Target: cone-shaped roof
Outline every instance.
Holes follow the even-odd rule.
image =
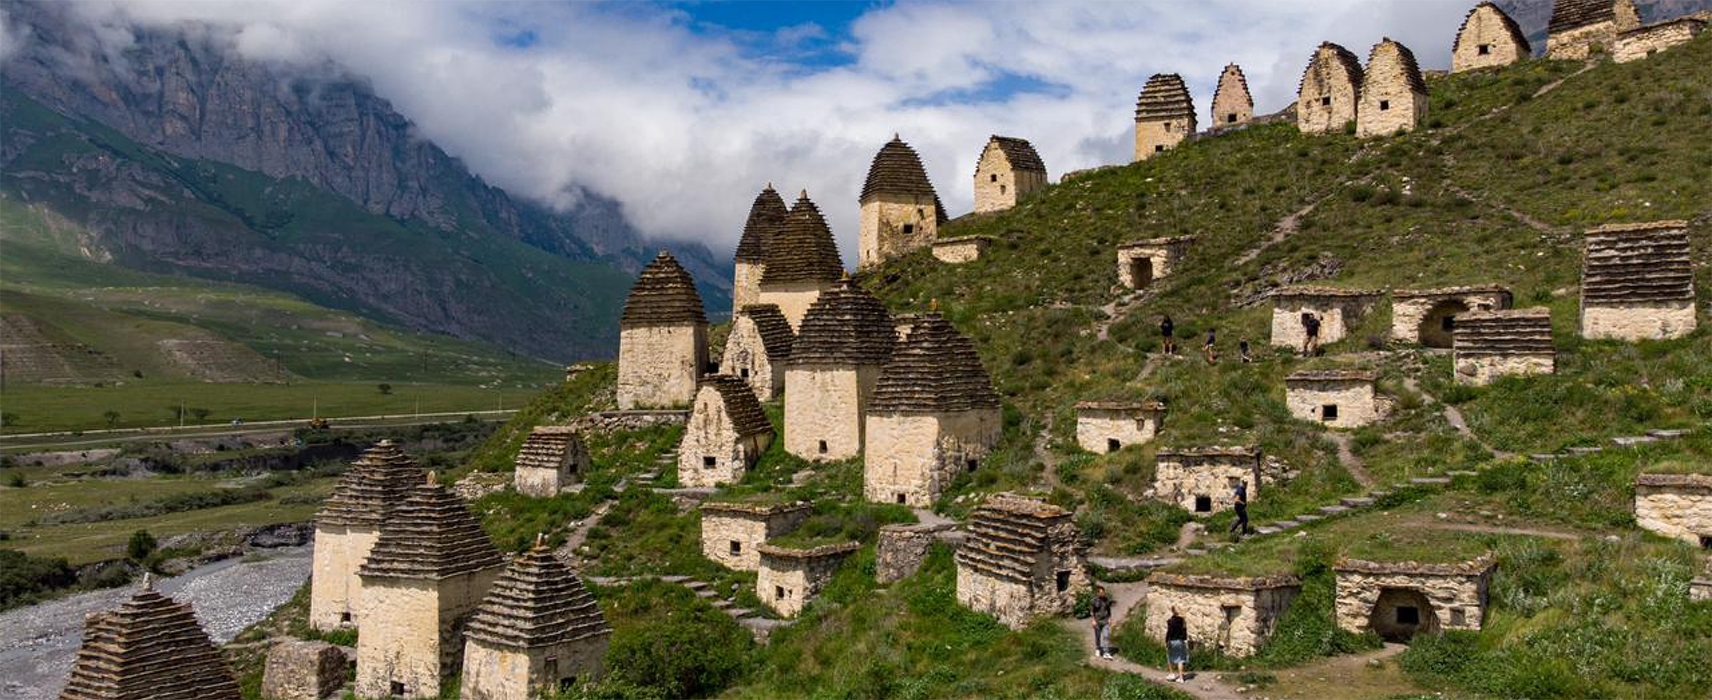
[[[380,525],[391,507],[400,501],[410,488],[422,481],[424,472],[413,460],[402,452],[394,441],[386,438],[365,451],[344,474],[316,517],[317,525]]]
[[[799,327],[799,332],[792,349],[790,364],[860,364],[883,365],[890,359],[896,339],[896,332],[889,313],[878,299],[854,284],[846,277],[835,287],[820,295],[807,311]]]
[[[702,301],[690,275],[669,252],[662,250],[642,271],[631,289],[620,319],[621,327],[707,323]]]
[[[784,223],[788,211],[784,200],[769,183],[756,197],[750,210],[735,256],[736,262],[753,263],[767,263],[767,254]]]
[[[900,343],[878,379],[870,410],[874,412],[909,413],[935,413],[979,409],[998,409],[1000,401],[971,341],[956,331],[941,314],[930,313],[923,316]]]
[[[1517,44],[1521,54],[1525,56],[1531,53],[1532,47],[1514,19],[1492,2],[1481,2],[1467,13],[1453,43],[1453,54],[1459,51],[1463,34],[1467,31],[1469,23],[1477,13],[1492,13],[1501,24],[1513,42]]]
[[[992,135],[988,143],[998,146],[1013,170],[1047,172],[1042,160],[1030,142],[1020,138]]]
[[[894,134],[894,139],[884,145],[874,158],[859,198],[859,202],[865,203],[875,196],[886,194],[897,195],[934,197],[937,205],[937,196],[917,152]]]
[[[767,257],[761,280],[762,284],[797,282],[830,282],[839,279],[844,273],[843,264],[827,223],[818,208],[803,191],[788,213]]]
[[[1360,59],[1352,52],[1338,44],[1331,42],[1323,42],[1315,51],[1298,85],[1299,96],[1308,77],[1323,62],[1330,62],[1326,69],[1340,71],[1349,82],[1358,89],[1362,84],[1364,77]]]
[[[598,604],[575,572],[555,557],[549,548],[539,542],[532,549],[512,562],[496,581],[469,620],[466,629],[467,637],[502,647],[521,650],[610,635],[611,631]]]
[[[59,700],[237,700],[241,694],[233,672],[195,618],[191,608],[149,589],[145,580],[144,589],[113,611],[91,615],[86,622],[84,639]]]
[[[1389,71],[1382,70],[1376,71],[1375,67],[1389,61],[1396,61],[1412,91],[1427,94],[1427,88],[1415,56],[1407,46],[1386,37],[1371,49],[1364,80],[1374,80],[1376,76],[1389,75]],[[1365,82],[1363,88],[1364,93],[1367,88]]]
[[[1183,80],[1179,74],[1154,74],[1146,83],[1138,98],[1135,114],[1136,121],[1149,121],[1169,119],[1192,119],[1194,112],[1192,100]]]
[[[773,428],[753,391],[745,381],[735,376],[726,374],[716,374],[703,376],[699,382],[700,388],[715,390],[718,394],[734,430],[741,437],[771,432]]]
[[[738,316],[749,319],[754,324],[759,335],[765,352],[770,361],[777,362],[789,357],[795,338],[795,334],[778,306],[773,304],[753,304],[742,307],[738,312]]]
[[[1238,104],[1244,105],[1252,111],[1253,105],[1253,99],[1243,71],[1237,63],[1229,63],[1223,69],[1217,84],[1213,100],[1213,109],[1217,109],[1220,104],[1229,100],[1235,100]],[[1213,118],[1218,120],[1218,114],[1214,113]]]
[[[389,515],[376,542],[358,572],[360,576],[437,580],[502,565],[505,561],[462,500],[430,479],[427,483],[417,484]]]

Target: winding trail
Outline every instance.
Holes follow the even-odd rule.
[[[1494,534],[1532,536],[1571,541],[1579,540],[1582,536],[1572,532],[1532,528],[1521,528],[1470,523],[1434,523],[1428,526],[1431,529]]]
[[[1447,422],[1463,437],[1476,443],[1499,459],[1506,459],[1514,456],[1514,453],[1496,449],[1482,439],[1470,429],[1463,415],[1455,406],[1441,401],[1421,388],[1414,377],[1405,377],[1404,386],[1410,390],[1419,393],[1429,401],[1442,407],[1441,413]]]
[[[1378,482],[1366,471],[1364,462],[1354,453],[1352,437],[1347,433],[1328,431],[1327,437],[1337,445],[1337,449],[1339,461],[1349,473],[1363,488],[1371,490]]]
[[[1091,620],[1067,618],[1059,622],[1078,637],[1087,656],[1086,662],[1089,666],[1115,672],[1136,674],[1154,682],[1165,684],[1202,700],[1234,700],[1241,697],[1236,688],[1211,673],[1192,673],[1190,682],[1181,684],[1167,681],[1167,671],[1135,663],[1124,658],[1102,659],[1094,654],[1094,633]],[[1113,601],[1112,629],[1117,629],[1137,606],[1146,599],[1147,586],[1146,582],[1102,583]]]

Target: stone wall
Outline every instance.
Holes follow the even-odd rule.
[[[709,388],[699,393],[679,446],[677,467],[680,486],[691,488],[708,488],[738,482],[771,442],[771,432],[747,436],[739,435],[718,391]]]
[[[1119,246],[1117,253],[1117,273],[1120,286],[1131,289],[1143,289],[1155,280],[1168,276],[1179,263],[1193,239],[1187,236],[1180,237],[1155,239],[1139,241]]]
[[[1296,105],[1298,129],[1304,133],[1342,132],[1346,124],[1356,120],[1359,86],[1347,76],[1330,50],[1322,47],[1315,55],[1303,76]]]
[[[1704,23],[1694,19],[1682,19],[1675,21],[1661,23],[1624,33],[1617,37],[1612,53],[1613,61],[1621,63],[1645,59],[1653,54],[1693,40],[1704,28]]]
[[[1084,547],[1069,512],[1036,499],[1000,494],[989,497],[972,515],[966,525],[967,535],[957,547],[957,602],[973,610],[989,614],[1013,629],[1021,629],[1039,616],[1070,613],[1078,595],[1090,590]]]
[[[784,388],[784,361],[776,361],[768,355],[755,322],[747,316],[735,315],[733,319],[720,365],[721,372],[739,377],[749,384],[760,401],[767,402],[777,398]]]
[[[882,194],[873,196],[861,205],[858,258],[858,269],[868,269],[878,264],[927,246],[937,237],[938,216],[936,200],[931,196],[915,196]]]
[[[881,584],[888,584],[911,576],[920,568],[933,544],[955,527],[950,524],[891,524],[880,527],[876,551],[876,581]]]
[[[1278,346],[1300,348],[1305,338],[1305,332],[1301,317],[1303,313],[1313,313],[1321,319],[1319,343],[1324,346],[1346,338],[1350,328],[1365,314],[1372,297],[1275,297],[1271,325],[1271,345]]]
[[[1235,482],[1247,482],[1247,496],[1251,503],[1257,499],[1262,481],[1258,452],[1245,452],[1238,449],[1203,453],[1191,451],[1160,451],[1157,458],[1154,488],[1154,497],[1197,515],[1209,515],[1232,509]]]
[[[806,505],[761,507],[739,510],[716,503],[702,505],[701,533],[703,555],[733,570],[756,571],[760,566],[759,546],[771,539],[788,533],[796,528],[810,514]]]
[[[804,281],[797,282],[766,284],[760,288],[759,303],[777,305],[794,332],[800,331],[800,324],[808,309],[819,297],[824,292],[831,289],[836,283],[835,281]]]
[[[609,634],[596,637],[525,650],[507,648],[472,639],[465,645],[460,696],[461,700],[528,700],[557,689],[565,682],[578,683],[599,678],[603,673],[604,659],[609,643]]]
[[[588,414],[575,420],[573,424],[580,429],[598,430],[603,432],[634,431],[660,425],[682,425],[687,422],[689,410],[622,410],[620,411],[604,411]]]
[[[1362,138],[1385,136],[1413,130],[1426,119],[1429,99],[1426,92],[1420,88],[1418,70],[1412,56],[1400,45],[1388,40],[1376,46],[1369,60],[1358,101],[1357,116],[1357,136]]]
[[[1692,301],[1685,300],[1680,302],[1662,303],[1639,303],[1627,306],[1601,306],[1585,305],[1581,312],[1581,332],[1585,339],[1612,339],[1629,341],[1651,339],[1669,339],[1682,337],[1692,332],[1697,325],[1696,310]]]
[[[916,414],[867,415],[866,420],[864,482],[865,498],[871,502],[904,504],[914,507],[931,507],[959,472],[975,470],[997,442],[1002,428],[1000,413],[996,408],[930,415]]]
[[[1077,408],[1076,439],[1081,448],[1097,454],[1102,454],[1114,451],[1112,441],[1116,441],[1116,449],[1132,445],[1144,444],[1154,439],[1164,414],[1164,407],[1160,405],[1109,406],[1101,404],[1079,404]]]
[[[739,261],[735,263],[732,292],[732,318],[737,318],[737,312],[745,306],[761,303],[759,285],[765,265],[760,263],[752,263]]]
[[[1527,48],[1516,40],[1510,29],[1513,25],[1499,8],[1484,4],[1472,10],[1466,19],[1454,44],[1451,65],[1451,73],[1510,65],[1529,56]]]
[[[1346,560],[1335,565],[1336,615],[1338,627],[1358,634],[1371,628],[1388,638],[1405,638],[1414,631],[1455,630],[1477,631],[1482,627],[1493,561],[1488,556],[1470,562],[1448,565],[1429,565],[1410,562],[1396,564]],[[1426,609],[1417,608],[1420,623],[1412,625],[1398,620],[1395,614],[1396,605],[1413,605],[1410,600],[1424,602]]]
[[[1145,630],[1148,636],[1163,643],[1173,610],[1183,618],[1192,649],[1218,649],[1227,656],[1244,657],[1254,654],[1269,636],[1290,603],[1300,591],[1300,581],[1290,576],[1259,578],[1223,578],[1153,574],[1148,580]]]
[[[1503,376],[1516,375],[1551,374],[1555,372],[1555,356],[1529,355],[1501,356],[1492,355],[1472,357],[1465,357],[1460,355],[1455,358],[1454,374],[1458,383],[1480,386],[1488,384]]]
[[[1704,547],[1712,537],[1712,476],[1677,474],[1641,474],[1636,481],[1635,514],[1637,526],[1664,536],[1682,540]]]
[[[1286,379],[1286,405],[1292,417],[1336,428],[1353,428],[1376,422],[1382,418],[1373,382],[1369,380],[1292,380]],[[1335,406],[1335,414],[1328,417],[1325,406]]]
[[[1234,64],[1228,64],[1222,72],[1217,85],[1211,109],[1212,128],[1228,128],[1245,124],[1253,118],[1253,101],[1241,69]]]
[[[1071,612],[1077,595],[1092,588],[1084,566],[1062,569],[1069,573],[1069,582],[1063,591],[1056,589],[1056,571],[1041,572],[1045,580],[1031,584],[995,576],[960,565],[957,569],[956,592],[958,601],[970,609],[992,615],[1002,623],[1013,629],[1022,629],[1039,617],[1067,614]]]
[[[1613,0],[1613,19],[1589,24],[1568,30],[1549,33],[1546,54],[1550,59],[1579,60],[1587,58],[1594,51],[1607,52],[1612,51],[1618,35],[1639,27],[1639,16],[1632,0]]]
[[[262,697],[271,700],[320,700],[331,696],[346,685],[348,675],[348,661],[343,651],[331,644],[323,641],[284,640],[272,644],[267,654],[260,692]]]
[[[813,365],[787,368],[784,430],[786,451],[801,458],[817,461],[841,460],[859,455],[863,446],[865,411],[881,370],[877,367],[837,368]]]
[[[1175,147],[1183,141],[1194,139],[1194,124],[1193,120],[1173,119],[1154,121],[1137,121],[1135,125],[1135,137],[1134,160],[1141,161]]]
[[[1511,307],[1511,294],[1505,290],[1494,288],[1471,289],[1459,292],[1429,290],[1417,293],[1400,290],[1393,295],[1391,337],[1396,341],[1418,343],[1432,347],[1451,347],[1454,322],[1447,331],[1444,319],[1453,319],[1456,314],[1479,310],[1503,310]]]
[[[620,409],[647,408],[675,408],[688,405],[693,399],[698,379],[708,362],[707,329],[703,323],[694,325],[646,326],[621,329],[616,397]]]
[[[314,536],[309,623],[314,629],[326,631],[355,625],[362,598],[362,583],[356,572],[379,537],[378,529],[370,526],[317,525]]]
[[[359,629],[355,694],[361,697],[436,697],[442,680],[456,672],[462,659],[463,623],[502,570],[498,567],[435,581],[375,577],[364,581],[363,612]],[[393,693],[393,683],[402,684],[403,693]]]
[[[981,257],[989,246],[992,238],[984,236],[965,236],[953,238],[936,240],[932,246],[932,254],[939,261],[951,264],[957,264],[975,261]]]
[[[980,157],[974,178],[974,212],[981,213],[1006,210],[1013,207],[1024,197],[1047,186],[1047,174],[1032,170],[1014,170],[997,144],[990,141]]]
[[[779,550],[772,548],[763,548],[756,586],[761,602],[781,617],[796,617],[827,583],[848,554],[857,548],[856,542],[845,545],[832,545],[814,548],[812,555],[803,556],[793,550]],[[778,553],[784,551],[794,552],[786,556]]]

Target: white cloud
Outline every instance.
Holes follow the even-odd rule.
[[[1242,63],[1262,113],[1288,105],[1309,52],[1322,40],[1338,41],[1359,55],[1386,34],[1414,48],[1424,67],[1444,67],[1453,33],[1472,0],[1236,0],[1057,3],[913,2],[874,8],[855,21],[843,47],[854,60],[844,65],[813,68],[777,58],[824,29],[803,24],[771,33],[704,31],[680,10],[634,5],[316,0],[141,0],[80,7],[109,26],[198,20],[234,31],[234,45],[255,59],[304,63],[330,58],[372,78],[375,88],[432,139],[484,177],[518,195],[560,203],[577,184],[618,197],[632,221],[649,235],[703,241],[718,250],[734,245],[753,193],[770,180],[790,194],[805,187],[829,217],[850,265],[854,265],[858,192],[872,154],[896,131],[920,151],[942,198],[955,215],[970,209],[973,162],[989,133],[1029,137],[1054,173],[1127,160],[1135,94],[1152,72],[1178,72],[1188,80],[1204,119],[1218,73],[1226,62]],[[989,81],[1019,77],[1051,89],[976,102]],[[504,41],[528,34],[534,42]]]

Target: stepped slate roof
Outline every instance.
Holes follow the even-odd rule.
[[[190,606],[172,600],[151,589],[145,577],[144,589],[112,611],[90,615],[86,620],[83,640],[59,700],[237,700],[241,695],[235,676],[215,645],[199,625]]]
[[[1553,6],[1552,14],[1548,24],[1548,34],[1555,34],[1606,21],[1616,21],[1615,0],[1556,0]]]
[[[1011,166],[1013,170],[1046,172],[1046,167],[1031,143],[1026,140],[1019,138],[991,135],[989,143],[998,146]]]
[[[1409,84],[1412,91],[1424,94],[1428,92],[1423,76],[1415,56],[1408,47],[1387,37],[1371,48],[1364,80],[1375,80],[1374,60],[1381,57],[1381,49],[1387,47],[1394,47],[1400,67]]]
[[[540,543],[518,558],[499,576],[467,623],[466,632],[469,638],[505,648],[523,650],[606,636],[612,633],[597,602],[574,571],[554,556],[550,548]]]
[[[1171,573],[1162,571],[1156,571],[1147,576],[1146,581],[1149,585],[1247,591],[1297,587],[1302,584],[1296,575],[1284,574],[1261,576],[1225,576]]]
[[[883,304],[875,297],[845,278],[835,287],[820,295],[807,311],[800,325],[789,362],[792,366],[806,364],[859,364],[884,365],[892,356],[897,337],[893,321]]]
[[[938,204],[937,196],[916,151],[894,134],[894,139],[883,146],[873,159],[858,201],[864,204],[875,196],[884,194],[933,197]]]
[[[1233,62],[1224,67],[1218,80],[1212,102],[1208,109],[1215,109],[1225,95],[1227,84],[1237,91],[1236,95],[1252,111],[1254,102],[1245,74],[1239,65]],[[1210,115],[1215,123],[1219,122],[1219,115],[1215,112]]]
[[[434,482],[430,476],[429,480],[412,488],[403,501],[395,507],[382,527],[378,538],[358,572],[359,576],[437,580],[504,565],[503,559],[463,500]]]
[[[389,510],[414,486],[423,480],[423,470],[390,439],[383,439],[360,455],[342,477],[316,516],[316,523],[323,525],[359,525],[380,526]]]
[[[669,252],[662,250],[641,272],[630,291],[621,315],[620,326],[624,328],[660,325],[707,324],[704,308],[691,276]]]
[[[773,242],[778,236],[788,211],[784,201],[770,183],[757,196],[752,205],[735,253],[735,261],[747,263],[765,263]]]
[[[1524,309],[1469,312],[1457,315],[1453,333],[1453,347],[1457,356],[1554,355],[1555,349],[1552,338],[1551,319],[1549,309],[1537,307]]]
[[[1135,112],[1136,121],[1148,121],[1170,119],[1193,119],[1194,111],[1191,97],[1181,76],[1174,74],[1156,74],[1150,77],[1139,95]]]
[[[1349,381],[1360,382],[1372,382],[1376,380],[1377,373],[1370,370],[1332,369],[1330,370],[1298,370],[1285,377],[1286,383],[1305,382]]]
[[[1078,412],[1085,411],[1117,411],[1142,413],[1143,412],[1161,412],[1166,410],[1166,406],[1163,402],[1155,400],[1131,401],[1099,401],[1090,400],[1077,402],[1074,407]]]
[[[972,513],[968,522],[969,535],[964,544],[957,548],[955,558],[959,567],[967,567],[986,575],[1027,585],[1035,583],[1035,565],[1039,557],[1052,549],[1051,528],[1069,521],[1071,515],[1068,511],[1043,501],[1006,494],[992,496]]]
[[[1208,446],[1201,447],[1161,448],[1156,453],[1156,459],[1163,460],[1167,457],[1181,459],[1186,458],[1195,459],[1232,458],[1248,460],[1258,460],[1261,454],[1258,447],[1246,446]]]
[[[767,255],[767,263],[762,274],[761,284],[795,282],[832,282],[844,275],[844,267],[828,225],[816,206],[803,191],[788,213]]]
[[[750,319],[755,325],[767,357],[771,360],[776,361],[788,358],[796,336],[778,306],[773,304],[753,304],[742,307],[738,312],[738,316]]]
[[[516,468],[537,468],[558,470],[564,462],[567,452],[574,454],[585,450],[580,437],[574,428],[567,426],[538,426],[532,430],[521,446],[514,463]]]
[[[1489,284],[1485,285],[1467,285],[1437,288],[1417,289],[1398,289],[1392,290],[1391,294],[1394,299],[1440,298],[1452,298],[1478,294],[1495,294],[1509,297],[1510,293],[1508,289],[1500,285]]]
[[[1484,10],[1495,12],[1498,19],[1513,42],[1519,46],[1521,54],[1525,56],[1532,52],[1531,45],[1514,20],[1498,6],[1491,2],[1481,2],[1468,12],[1458,30],[1452,49],[1453,54],[1460,50],[1460,44],[1463,34],[1467,30],[1469,22],[1477,12]]]
[[[753,391],[745,381],[735,376],[724,374],[715,374],[702,377],[699,383],[701,387],[714,389],[720,396],[725,411],[732,424],[733,428],[740,437],[772,432],[772,427]]]
[[[1333,565],[1334,572],[1347,572],[1383,575],[1399,574],[1425,576],[1480,576],[1490,572],[1497,566],[1494,554],[1488,553],[1473,560],[1449,563],[1427,563],[1412,561],[1382,562],[1348,558],[1342,558]]]
[[[1297,92],[1299,96],[1307,77],[1320,62],[1326,51],[1331,52],[1330,56],[1343,71],[1346,77],[1354,87],[1359,88],[1363,82],[1364,76],[1360,60],[1354,53],[1338,44],[1331,42],[1323,42],[1316,50],[1312,57],[1299,82]]]
[[[878,413],[932,413],[999,408],[1000,401],[971,341],[956,331],[942,315],[930,312],[915,323],[907,336],[898,345],[878,379],[869,410]]]
[[[1692,301],[1694,297],[1691,250],[1686,221],[1670,220],[1646,223],[1611,225],[1591,229],[1586,233],[1582,293],[1584,303],[1615,305],[1658,302]]]

